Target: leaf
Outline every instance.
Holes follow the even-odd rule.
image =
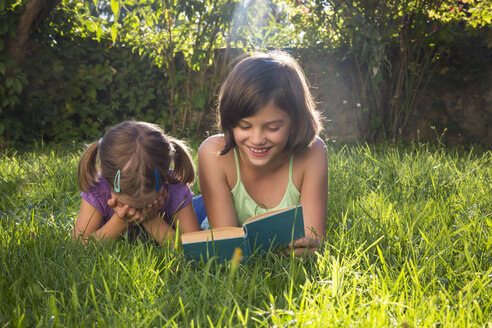
[[[22,86],[21,82],[17,79],[14,79],[13,84],[14,90],[15,90],[17,94],[21,94],[22,90]]]
[[[117,36],[117,30],[116,23],[114,23],[111,28],[111,35],[113,44],[115,44]]]
[[[101,25],[98,25],[96,29],[96,38],[99,43],[101,41],[102,29]]]
[[[87,95],[92,99],[96,99],[97,93],[96,88],[92,86],[91,85],[87,91]]]
[[[115,17],[114,21],[116,22],[118,17],[120,6],[118,0],[111,0],[111,1],[110,5]]]

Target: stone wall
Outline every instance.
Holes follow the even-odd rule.
[[[404,131],[402,131],[402,139],[408,141],[436,142],[438,139],[449,144],[476,143],[492,149],[492,64],[482,69],[486,71],[480,72],[481,78],[464,77],[457,82],[456,77],[451,79],[437,78],[423,91],[416,101],[415,108]],[[312,61],[303,61],[301,64],[311,85],[319,109],[323,112],[326,119],[324,134],[326,139],[335,142],[350,142],[361,140],[366,130],[361,108],[348,88],[349,83],[343,83],[339,71],[344,68],[329,58]]]

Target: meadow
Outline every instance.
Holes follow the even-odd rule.
[[[38,145],[27,151],[3,150],[0,159],[0,327],[128,327],[202,327],[247,326],[272,327],[492,327],[492,151],[470,148],[447,148],[441,145],[417,144],[401,144],[333,146],[328,147],[329,191],[326,240],[318,253],[298,258],[274,253],[242,263],[193,263],[186,261],[178,250],[149,243],[121,241],[83,245],[70,237],[80,202],[76,173],[82,147],[76,144],[68,147]],[[192,189],[199,192],[197,184]]]

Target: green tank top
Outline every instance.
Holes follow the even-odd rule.
[[[293,157],[292,155],[289,161],[289,181],[283,198],[279,204],[274,208],[266,209],[258,205],[251,197],[246,190],[241,180],[239,161],[236,148],[234,148],[234,153],[237,172],[237,182],[235,186],[231,191],[236,215],[238,221],[238,225],[241,226],[246,220],[255,215],[269,211],[280,209],[300,204],[300,194],[293,182],[292,177]]]

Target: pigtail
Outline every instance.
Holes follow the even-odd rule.
[[[78,170],[78,182],[80,190],[87,191],[93,186],[98,174],[97,163],[97,158],[98,150],[100,142],[96,141],[89,145],[82,155],[79,163]]]
[[[190,184],[194,182],[195,176],[195,169],[193,160],[190,154],[187,146],[182,142],[176,139],[168,137],[171,143],[175,150],[174,161],[174,169],[171,177],[176,179],[184,184]]]

